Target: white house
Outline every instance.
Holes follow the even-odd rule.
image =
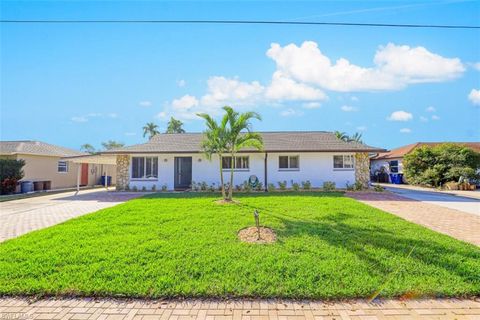
[[[339,139],[332,132],[262,132],[264,148],[260,151],[252,149],[240,150],[235,159],[234,185],[239,185],[255,176],[265,187],[269,182],[278,186],[278,181],[286,181],[289,186],[294,182],[310,181],[313,187],[321,187],[325,181],[335,182],[337,187],[341,188],[359,181],[364,184],[369,183],[369,163],[368,152],[380,152],[385,150],[354,142],[346,142]],[[145,143],[102,152],[103,155],[117,155],[117,189],[133,188],[134,187],[151,189],[154,184],[158,190],[165,185],[168,190],[184,190],[189,188],[193,182],[219,185],[220,175],[220,162],[217,155],[208,161],[201,149],[201,142],[204,137],[203,133],[186,133],[182,134],[158,134]],[[225,154],[222,158],[222,169],[226,173],[230,172],[231,158]]]

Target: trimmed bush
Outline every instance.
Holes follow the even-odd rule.
[[[23,169],[24,164],[25,166],[25,161],[21,159],[20,160],[12,159],[0,159],[0,194],[7,194],[15,192],[16,186],[19,180],[23,178],[24,174]]]
[[[328,192],[335,191],[336,187],[336,186],[335,182],[329,181],[325,181],[323,184],[323,190]]]
[[[303,190],[310,190],[311,188],[311,183],[308,179],[307,181],[303,181],[301,182]]]

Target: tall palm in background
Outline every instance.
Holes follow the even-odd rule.
[[[357,132],[352,136],[348,137],[348,141],[351,142],[356,142],[363,143],[362,136],[362,134]]]
[[[165,133],[170,133],[168,134],[175,133],[185,133],[185,131],[183,128],[183,122],[172,117],[171,118],[167,125],[167,129]]]
[[[231,156],[230,181],[230,186],[227,198],[226,200],[231,201],[233,196],[233,181],[235,165],[235,157],[237,152],[241,149],[247,147],[253,147],[259,150],[263,149],[263,143],[261,135],[258,133],[252,132],[252,127],[251,120],[254,119],[261,120],[261,116],[255,112],[251,112],[239,113],[229,106],[226,106],[222,108],[225,110],[226,124],[227,131],[226,132],[226,152]]]
[[[152,122],[148,122],[143,128],[143,136],[144,138],[147,134],[149,137],[150,140],[154,135],[161,133],[158,130],[158,125]]]
[[[227,131],[226,126],[228,120],[225,115],[219,125],[210,115],[204,113],[196,114],[205,120],[207,129],[204,132],[204,138],[202,142],[201,147],[207,159],[211,161],[213,154],[218,154],[219,162],[220,177],[221,189],[223,199],[226,199],[226,195],[223,172],[222,163],[223,160],[222,157],[226,149],[227,142],[226,141],[226,135]]]
[[[345,132],[335,131],[334,133],[337,138],[343,141],[348,141],[349,137],[348,136]]]
[[[84,152],[91,153],[89,154],[94,154],[96,152],[95,149],[91,144],[87,143],[82,145],[81,144],[80,150]]]

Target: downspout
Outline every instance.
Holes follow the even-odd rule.
[[[268,182],[267,165],[268,154],[269,153],[265,152],[264,167],[264,183],[265,181],[264,187],[264,191],[267,192],[268,192],[268,186],[267,188]]]

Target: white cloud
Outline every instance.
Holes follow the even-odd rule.
[[[264,90],[264,88],[257,80],[250,83],[239,81],[238,78],[227,78],[219,76],[210,77],[207,83],[208,89],[206,94],[201,98],[201,104],[208,106],[218,106],[222,107],[223,105],[230,104],[237,106],[244,105],[251,105],[254,101],[259,99],[261,94]]]
[[[152,102],[150,101],[144,100],[146,101],[141,101],[140,100],[139,105],[143,107],[148,107],[152,106]]]
[[[285,77],[289,77],[299,82],[314,85],[328,90],[348,92],[355,91],[387,90],[400,89],[412,83],[429,82],[438,82],[453,79],[459,76],[464,72],[465,68],[458,58],[446,58],[430,52],[422,47],[399,46],[390,43],[385,46],[380,46],[373,59],[375,66],[368,68],[351,64],[346,58],[340,58],[334,63],[320,51],[316,42],[306,41],[300,46],[290,44],[282,47],[277,43],[272,43],[270,48],[267,52],[267,56],[275,61],[277,68]]]
[[[284,110],[280,112],[280,115],[284,117],[299,116],[303,115],[303,112],[294,110],[295,109],[290,108],[285,110]]]
[[[307,85],[302,83],[299,83],[290,78],[285,76],[281,71],[277,71],[273,74],[271,84],[267,88],[265,93],[265,97],[270,100],[322,100],[326,99],[326,95],[320,90]]]
[[[436,108],[432,106],[428,106],[430,107],[426,108],[426,111],[429,112],[436,112]]]
[[[88,118],[84,116],[75,116],[70,119],[74,122],[83,123],[88,121]]]
[[[343,105],[340,109],[345,112],[353,112],[358,111],[358,108],[356,107],[345,105]]]
[[[420,121],[423,122],[428,122],[428,118],[424,116],[420,116]]]
[[[177,86],[180,87],[184,87],[186,85],[186,81],[182,79],[177,81]]]
[[[405,111],[394,111],[387,119],[387,120],[392,121],[408,121],[412,119],[413,117],[414,116],[410,113]]]
[[[359,98],[355,96],[353,96],[352,95],[351,100],[355,102],[359,101]]]
[[[432,115],[431,118],[433,120],[439,120],[440,118],[440,117],[436,115]]]
[[[358,126],[355,128],[359,131],[366,131],[367,130],[367,126]]]
[[[199,103],[196,97],[189,95],[184,95],[184,96],[178,99],[174,99],[171,104],[172,104],[172,106],[175,110],[184,111],[191,109],[193,107],[198,106]]]
[[[478,89],[472,89],[468,96],[468,99],[475,105],[480,105],[480,90]]]
[[[302,104],[303,108],[308,109],[317,109],[321,107],[321,103],[319,102],[308,102],[306,103]]]
[[[411,133],[412,130],[409,128],[403,128],[399,130],[401,133]]]

